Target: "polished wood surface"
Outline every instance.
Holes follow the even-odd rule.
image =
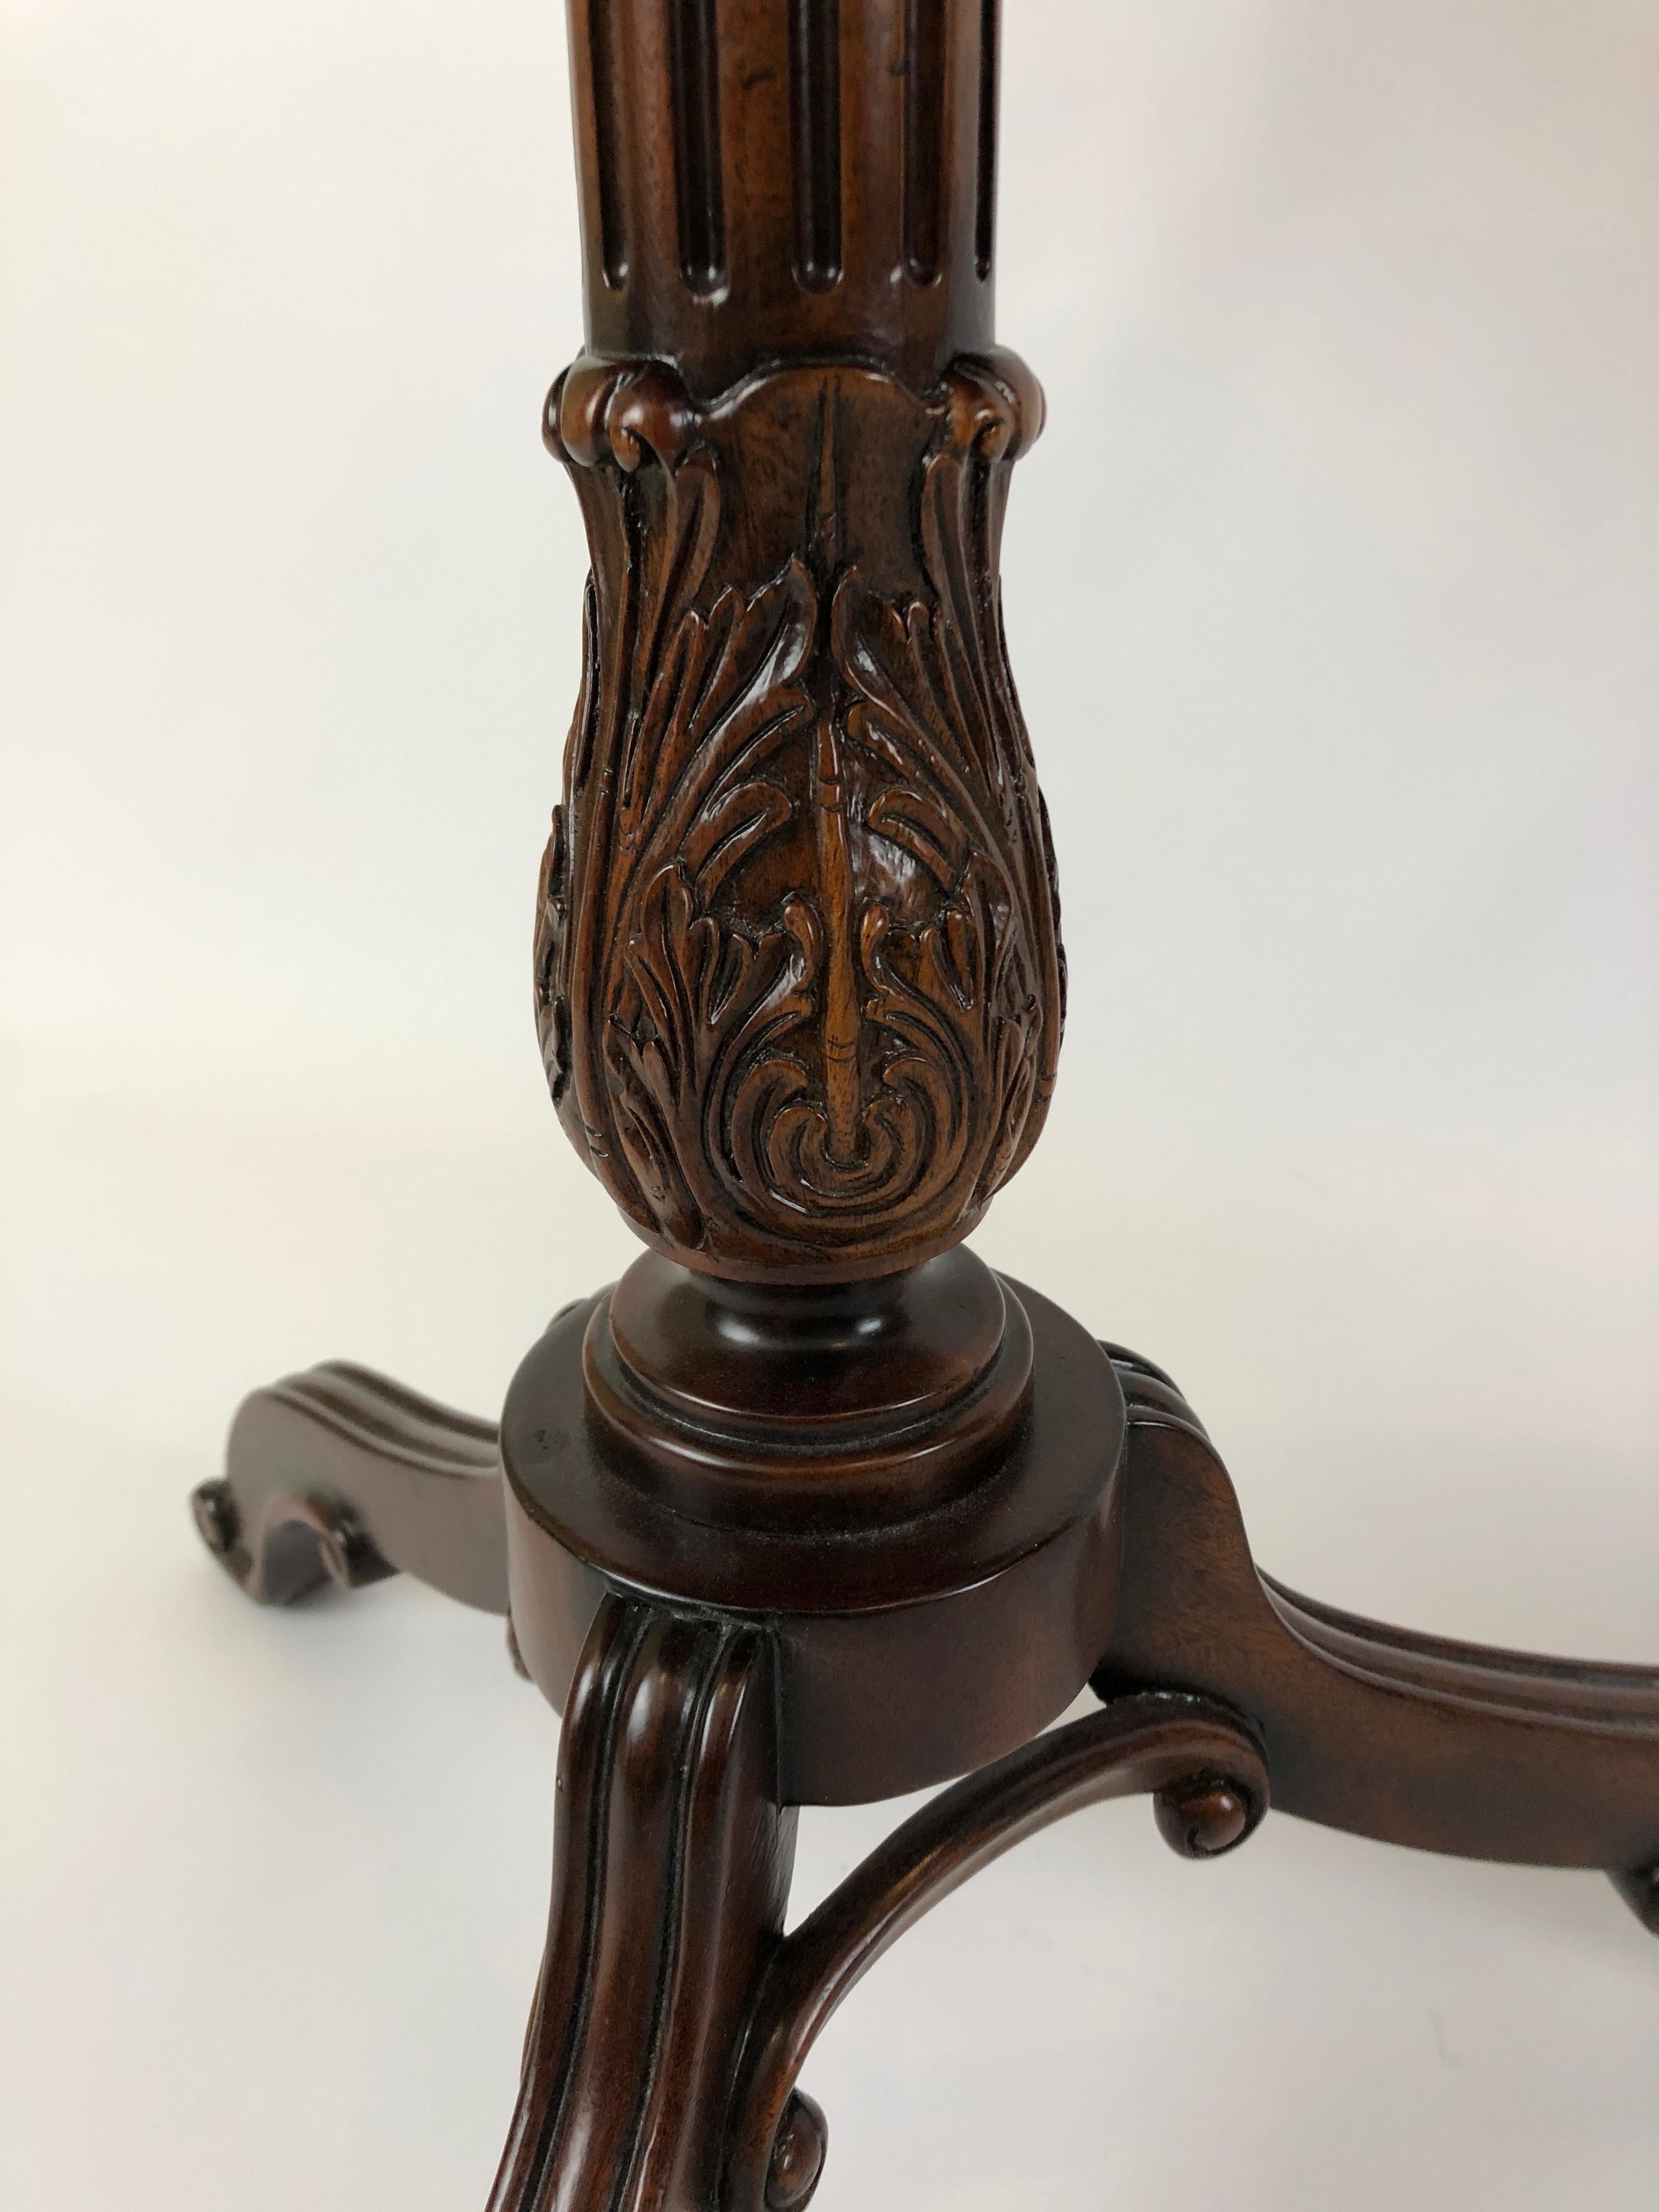
[[[553,1897],[547,1946],[527,2038],[520,2098],[489,2208],[495,2212],[578,2204],[690,2212],[717,2202],[725,2155],[725,2112],[757,1978],[781,1936],[793,1856],[795,1815],[778,1807],[771,1658],[764,1635],[714,1620],[690,1620],[611,1597],[604,1601],[572,1686],[561,1746]]]
[[[926,389],[955,357],[988,347],[994,330],[996,106],[1000,9],[991,0],[569,0],[568,16],[589,345],[599,355],[670,361],[700,398],[729,391],[763,356],[849,355],[884,363],[915,390]]]
[[[718,1618],[680,1616],[611,1595],[602,1601],[576,1670],[562,1739],[553,1901],[516,2110],[490,2212],[605,2204],[611,2212],[793,2212],[812,2195],[826,2154],[827,2122],[795,2082],[813,2042],[839,2003],[888,1948],[938,1901],[1025,1836],[1084,1806],[1129,1794],[1154,1794],[1160,1830],[1185,1856],[1213,1856],[1243,1841],[1267,1810],[1268,1779],[1255,1739],[1237,1717],[1206,1700],[1165,1693],[1133,1696],[1042,1737],[941,1795],[901,1826],[787,1936],[784,1931],[796,1817],[777,1803],[776,1715],[766,1635]]]
[[[1002,1853],[1055,1820],[1093,1803],[1135,1794],[1152,1794],[1159,1832],[1179,1855],[1201,1860],[1232,1850],[1252,1832],[1268,1807],[1268,1778],[1257,1741],[1237,1716],[1207,1700],[1157,1693],[1121,1698],[1103,1711],[1057,1729],[938,1796],[902,1826],[772,1950],[759,1985],[734,2097],[725,2203],[744,2212],[778,2201],[762,2177],[799,2158],[796,2079],[812,2045],[838,2005],[890,1947],[933,1905]],[[825,2125],[815,2106],[810,2108],[813,2131],[822,2139]]]
[[[582,678],[537,899],[532,980],[544,1063],[562,1127],[647,1249],[617,1285],[566,1310],[523,1359],[497,1429],[338,1364],[255,1392],[235,1420],[224,1476],[193,1500],[204,1540],[252,1597],[278,1603],[403,1570],[509,1619],[514,1656],[564,1717],[549,1931],[493,2212],[799,2212],[823,2171],[828,2124],[796,2078],[833,2007],[921,1912],[994,1856],[1076,1805],[1144,1790],[1176,1849],[1202,1857],[1243,1840],[1268,1805],[1359,1834],[1475,1857],[1603,1869],[1659,1933],[1659,1674],[1492,1651],[1366,1622],[1288,1591],[1254,1566],[1228,1474],[1187,1400],[1152,1364],[1096,1340],[1036,1291],[994,1276],[962,1243],[1036,1141],[1052,1095],[1066,1006],[1053,848],[1000,622],[1000,545],[1013,471],[1043,426],[1040,387],[994,337],[996,70],[1006,26],[990,0],[570,0],[570,30],[586,286],[585,343],[545,402],[543,436],[576,491],[591,549]],[[793,1931],[784,1931],[797,1805],[874,1799],[957,1777]],[[1043,1734],[1087,1680],[1104,1710]]]
[[[203,1540],[249,1595],[262,1602],[291,1602],[329,1581],[349,1589],[402,1571],[484,1611],[507,1610],[505,1543],[496,1425],[442,1406],[354,1364],[331,1361],[252,1393],[238,1412],[228,1443],[225,1477],[198,1486],[191,1502]]]
[[[590,1420],[633,1463],[649,1468],[654,1492],[697,1520],[742,1528],[805,1528],[904,1519],[974,1488],[990,1457],[1008,1443],[1032,1400],[1033,1341],[1024,1309],[974,1255],[961,1247],[918,1267],[861,1283],[788,1287],[727,1282],[644,1255],[594,1312],[583,1340],[583,1381]]]
[[[1379,1839],[1478,1858],[1607,1869],[1640,1917],[1655,1919],[1653,1869],[1659,1868],[1659,1669],[1502,1650],[1371,1621],[1291,1591],[1255,1565],[1231,1479],[1191,1407],[1164,1373],[1135,1354],[1109,1346],[1127,1405],[1126,1444],[1103,1497],[1102,1523],[1112,1534],[1089,1575],[1106,1627],[1083,1639],[1096,1692],[1111,1699],[1150,1686],[1211,1695],[1249,1717],[1269,1755],[1277,1809]],[[192,1501],[209,1543],[249,1594],[266,1602],[294,1602],[328,1580],[354,1587],[402,1569],[489,1610],[507,1609],[507,1543],[496,1425],[450,1412],[363,1370],[338,1363],[253,1395],[232,1429],[228,1481],[204,1486]],[[889,1621],[892,1587],[929,1594],[920,1563],[931,1547],[927,1521],[902,1533],[893,1584],[836,1579],[836,1547],[811,1534],[795,1556],[816,1575],[838,1628],[863,1599],[873,1620]],[[628,1587],[625,1572],[594,1573],[567,1550],[575,1598],[557,1633],[580,1640],[607,1588]],[[703,1558],[730,1574],[713,1601],[735,1616],[743,1595],[720,1531],[707,1531]],[[542,1553],[532,1553],[530,1617],[541,1621],[552,1579]],[[538,1646],[539,1674],[556,1705],[571,1669]],[[871,1572],[876,1553],[861,1540],[842,1554],[858,1576]],[[591,1301],[554,1326],[579,1334]],[[1031,1497],[1018,1481],[1004,1489],[1004,1504]],[[996,1704],[973,1702],[986,1727]],[[750,1606],[775,1638],[781,1623]],[[571,1546],[596,1542],[571,1526]],[[695,1551],[679,1570],[696,1576]]]
[[[1117,1545],[1117,1480],[1125,1435],[1123,1396],[1109,1358],[1079,1325],[1025,1285],[1001,1286],[1032,1342],[1031,1402],[1007,1443],[988,1454],[971,1487],[930,1502],[923,1492],[902,1516],[870,1515],[862,1476],[836,1507],[832,1469],[797,1487],[793,1517],[779,1509],[744,1525],[726,1512],[707,1517],[648,1461],[629,1457],[582,1408],[583,1346],[605,1323],[605,1298],[567,1315],[532,1349],[509,1389],[501,1426],[512,1608],[520,1651],[538,1686],[557,1705],[604,1589],[764,1622],[777,1650],[783,1789],[795,1802],[846,1802],[899,1794],[1003,1754],[1057,1716],[1085,1685],[1110,1631]]]
[[[1263,1733],[1278,1808],[1386,1841],[1486,1859],[1619,1870],[1659,1863],[1659,1670],[1530,1656],[1422,1635],[1365,1620],[1293,1594],[1254,1568],[1231,1480],[1191,1409],[1161,1370],[1120,1351],[1130,1424],[1123,1490],[1121,1583],[1113,1631],[1093,1680],[1103,1695],[1145,1682],[1215,1694],[1249,1715]]]
[[[582,502],[592,562],[585,623],[585,675],[543,875],[536,979],[549,1080],[567,1131],[636,1231],[688,1267],[797,1285],[912,1266],[961,1240],[1036,1139],[1053,1087],[1063,1010],[1052,848],[1001,635],[997,563],[1012,465],[1042,427],[1041,392],[1009,354],[954,362],[924,397],[860,360],[767,366],[712,407],[694,404],[668,362],[582,358],[553,387],[544,430]]]
[[[993,343],[998,9],[993,0],[573,0],[570,18],[585,258],[587,349],[550,392],[544,434],[580,498],[592,556],[582,684],[544,872],[535,965],[544,1054],[564,1127],[636,1231],[687,1267],[792,1285],[912,1267],[960,1240],[1035,1142],[1051,1094],[1065,1005],[1052,848],[1001,630],[999,562],[1012,466],[1042,430],[1043,397],[1029,369]]]

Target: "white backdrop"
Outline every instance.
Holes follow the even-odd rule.
[[[260,2212],[480,2203],[505,2122],[544,1905],[554,1723],[504,1668],[496,1626],[398,1583],[289,1618],[256,1614],[196,1552],[181,1510],[243,1388],[320,1355],[350,1353],[485,1411],[551,1308],[623,1265],[630,1247],[545,1106],[527,1012],[531,896],[574,681],[582,546],[574,501],[537,442],[540,395],[581,336],[562,22],[556,5],[0,0],[0,1079],[3,1085],[7,1791],[0,2197],[20,2207]],[[1017,479],[1006,547],[1008,629],[1056,825],[1073,988],[1058,1113],[977,1245],[1176,1371],[1230,1456],[1263,1563],[1340,1603],[1493,1640],[1659,1658],[1654,1453],[1659,1413],[1659,9],[1620,0],[1014,0],[1006,30],[1000,327],[1045,380],[1051,428]],[[1392,1854],[1281,1820],[1223,1869],[1167,1862],[1142,1809],[1111,1808],[1025,1848],[909,1940],[836,2024],[808,2075],[835,2130],[823,2212],[858,2206],[1639,2207],[1659,2194],[1659,1956],[1599,1881]],[[886,1809],[808,1817],[799,1892],[808,1902],[892,1816]]]

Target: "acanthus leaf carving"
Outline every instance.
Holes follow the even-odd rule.
[[[664,364],[580,363],[554,389],[548,439],[577,481],[594,561],[585,622],[584,683],[566,754],[566,790],[544,863],[537,942],[537,1003],[545,1064],[565,1125],[635,1226],[678,1257],[721,1272],[822,1279],[909,1262],[956,1243],[1030,1147],[1050,1090],[1061,1013],[1051,854],[1002,637],[995,566],[1007,462],[1023,439],[1020,384],[987,362],[959,364],[925,403],[869,369],[776,369],[701,412],[675,390]],[[911,449],[911,490],[860,464],[865,434]]]

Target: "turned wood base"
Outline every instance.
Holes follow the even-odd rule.
[[[1032,1391],[1025,1418],[970,1490],[884,1528],[747,1528],[689,1518],[596,1436],[582,1402],[582,1348],[610,1295],[566,1310],[514,1379],[500,1432],[354,1367],[330,1364],[253,1394],[232,1427],[226,1474],[192,1500],[204,1540],[252,1597],[290,1603],[330,1578],[349,1587],[402,1570],[483,1609],[511,1613],[514,1650],[563,1715],[551,1911],[516,2106],[490,2212],[795,2212],[816,2188],[828,2143],[824,2114],[796,2083],[816,2036],[840,2000],[907,1926],[994,1856],[1068,1811],[1112,1796],[1151,1794],[1164,1838],[1190,1857],[1231,1850],[1275,1806],[1360,1834],[1474,1857],[1606,1869],[1645,1925],[1659,1934],[1659,1672],[1522,1656],[1389,1629],[1295,1595],[1255,1569],[1228,1474],[1189,1406],[1163,1372],[1117,1346],[1096,1347],[1046,1300],[1004,1285],[1032,1325]],[[882,1797],[972,1767],[899,1828],[792,1934],[783,1936],[798,1802]],[[1042,1733],[1086,1677],[1101,1711]]]

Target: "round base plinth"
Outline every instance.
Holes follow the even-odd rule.
[[[1032,1340],[1024,1312],[980,1260],[963,1247],[914,1269],[865,1283],[792,1289],[719,1281],[648,1253],[594,1307],[583,1342],[584,1389],[590,1421],[603,1446],[617,1448],[653,1495],[697,1521],[802,1533],[903,1520],[975,1486],[1013,1432],[1030,1398]]]
[[[501,1422],[512,1614],[519,1650],[543,1693],[562,1706],[586,1630],[607,1586],[764,1627],[777,1651],[782,1801],[854,1803],[903,1793],[1003,1756],[1048,1724],[1082,1687],[1109,1639],[1115,1595],[1117,1474],[1127,1431],[1123,1396],[1108,1358],[1082,1328],[1039,1294],[1005,1280],[1002,1292],[1030,1333],[1030,1393],[1018,1421],[968,1483],[900,1520],[825,1513],[823,1480],[804,1524],[755,1525],[695,1517],[642,1458],[588,1416],[584,1400],[583,1344],[609,1292],[562,1316],[524,1361],[509,1389]]]

